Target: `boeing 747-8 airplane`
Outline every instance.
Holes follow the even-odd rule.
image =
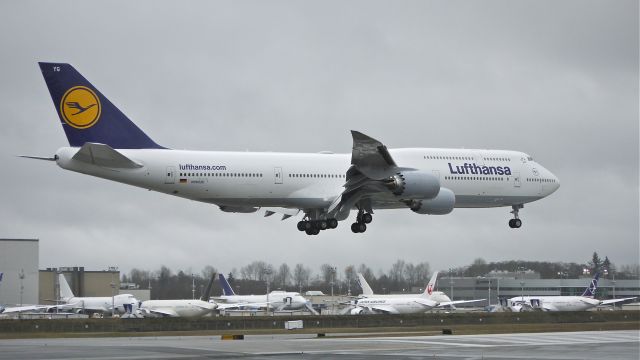
[[[558,179],[530,156],[519,151],[430,148],[389,149],[379,141],[357,131],[352,131],[353,145],[351,154],[317,153],[270,153],[172,150],[159,145],[150,138],[119,110],[100,92],[68,63],[39,63],[40,67],[71,147],[61,147],[53,157],[27,157],[54,161],[65,169],[193,200],[214,204],[224,212],[250,213],[262,208],[266,211],[266,216],[281,213],[284,219],[303,212],[304,218],[296,224],[299,230],[315,236],[322,230],[336,228],[339,221],[347,220],[352,210],[357,210],[356,220],[350,227],[354,233],[364,232],[371,221],[374,210],[403,208],[419,214],[441,215],[450,213],[455,207],[466,208],[511,207],[513,216],[509,221],[510,228],[519,228],[522,222],[518,215],[524,204],[544,198],[560,187]]]

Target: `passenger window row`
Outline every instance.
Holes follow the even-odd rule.
[[[556,181],[555,179],[551,179],[537,178],[527,178],[527,182],[550,182],[555,183]]]
[[[445,179],[450,180],[470,180],[491,181],[505,181],[505,178],[501,177],[489,177],[469,176],[445,176]]]
[[[432,155],[434,156],[428,155],[423,157],[425,158],[424,159],[444,160],[467,160],[472,161],[473,159],[473,157],[463,156],[440,156]]]
[[[263,173],[180,173],[181,178],[182,177],[244,177],[259,178],[263,177]]]
[[[290,179],[291,178],[343,178],[347,176],[345,175],[331,174],[289,174]]]
[[[510,158],[496,157],[490,157],[488,158],[484,158],[485,161],[501,161],[506,162],[511,161]]]

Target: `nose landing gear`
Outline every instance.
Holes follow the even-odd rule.
[[[512,208],[511,214],[513,214],[514,218],[509,220],[508,224],[510,228],[520,228],[522,224],[521,218],[520,220],[519,217],[519,210],[523,208],[523,204],[519,204],[517,205],[513,205]]]

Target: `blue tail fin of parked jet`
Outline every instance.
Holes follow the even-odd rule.
[[[151,139],[115,106],[71,65],[64,63],[48,63],[40,62],[39,65],[66,135],[71,146],[80,147],[88,142],[105,144],[115,149],[162,149],[163,147],[157,144]]]
[[[582,295],[582,296],[589,297],[595,297],[598,282],[600,274],[601,273],[597,272],[594,277],[591,281],[590,285],[586,288]]]
[[[227,281],[222,273],[219,274],[219,279],[220,285],[225,296],[230,296],[235,295],[235,294],[228,281]]]

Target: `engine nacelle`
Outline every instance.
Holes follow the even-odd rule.
[[[357,308],[353,308],[350,312],[351,315],[358,315],[363,314],[364,310],[364,309],[360,307],[355,307]]]
[[[404,199],[431,199],[436,197],[440,190],[440,181],[436,176],[430,173],[414,171],[399,173],[390,178],[386,186],[392,191],[394,195],[398,196]]]
[[[440,215],[448,214],[454,209],[455,203],[455,194],[450,190],[446,188],[440,188],[439,192],[435,198],[425,200],[415,201],[411,204],[411,210],[419,214]]]

